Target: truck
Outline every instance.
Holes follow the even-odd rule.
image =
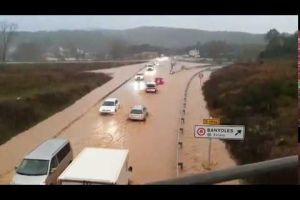
[[[62,185],[121,185],[125,185],[129,184],[129,176],[132,170],[132,167],[128,167],[128,155],[129,153],[127,149],[119,149],[97,148],[87,147],[82,150],[79,154],[73,161],[64,171],[58,178],[58,183]]]

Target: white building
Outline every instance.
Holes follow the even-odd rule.
[[[45,57],[45,60],[50,62],[53,61],[54,62],[59,61],[59,59],[54,57]]]
[[[199,50],[195,49],[189,51],[189,56],[194,57],[200,57],[200,55]]]

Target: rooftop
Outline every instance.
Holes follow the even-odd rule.
[[[107,183],[116,183],[122,168],[127,159],[128,154],[128,150],[122,149],[117,149],[95,148],[85,148],[59,177],[59,180],[74,181],[85,181]]]
[[[67,143],[68,143],[68,140],[64,139],[49,139],[41,144],[35,149],[26,156],[25,159],[33,159],[48,160],[52,158],[53,154],[55,154],[57,151],[59,149]]]
[[[142,110],[144,106],[142,105],[136,105],[132,107],[132,109],[141,110]]]
[[[109,98],[105,99],[105,101],[114,101],[118,99],[116,98]]]

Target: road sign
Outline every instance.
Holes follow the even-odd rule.
[[[209,118],[207,119],[203,119],[203,124],[208,125],[220,125],[220,119],[218,118]]]
[[[245,131],[245,127],[242,125],[196,125],[194,131],[194,136],[197,138],[215,138],[219,139],[238,140],[242,140],[244,139]]]
[[[204,136],[206,132],[207,131],[203,128],[199,128],[197,131],[197,135],[200,136]]]

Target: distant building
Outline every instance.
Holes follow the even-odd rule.
[[[59,61],[59,59],[54,57],[45,57],[45,60],[51,62],[51,61],[54,62]]]
[[[159,57],[159,53],[155,52],[144,52],[136,54],[135,55],[134,53],[133,58],[138,59],[150,59],[154,58]]]
[[[199,50],[195,49],[189,51],[189,56],[194,57],[198,57],[199,58],[200,57],[200,53]]]
[[[210,62],[214,60],[211,58],[205,58],[204,61],[209,61]]]
[[[50,62],[53,62],[58,61],[60,60],[56,57],[55,56],[53,53],[46,53],[42,55],[43,60]]]
[[[68,57],[63,60],[68,61],[76,61],[78,59],[74,57]]]
[[[70,53],[69,50],[65,49],[64,48],[60,46],[59,48],[58,46],[57,57],[60,57],[61,60],[63,60],[67,57],[68,57]]]

